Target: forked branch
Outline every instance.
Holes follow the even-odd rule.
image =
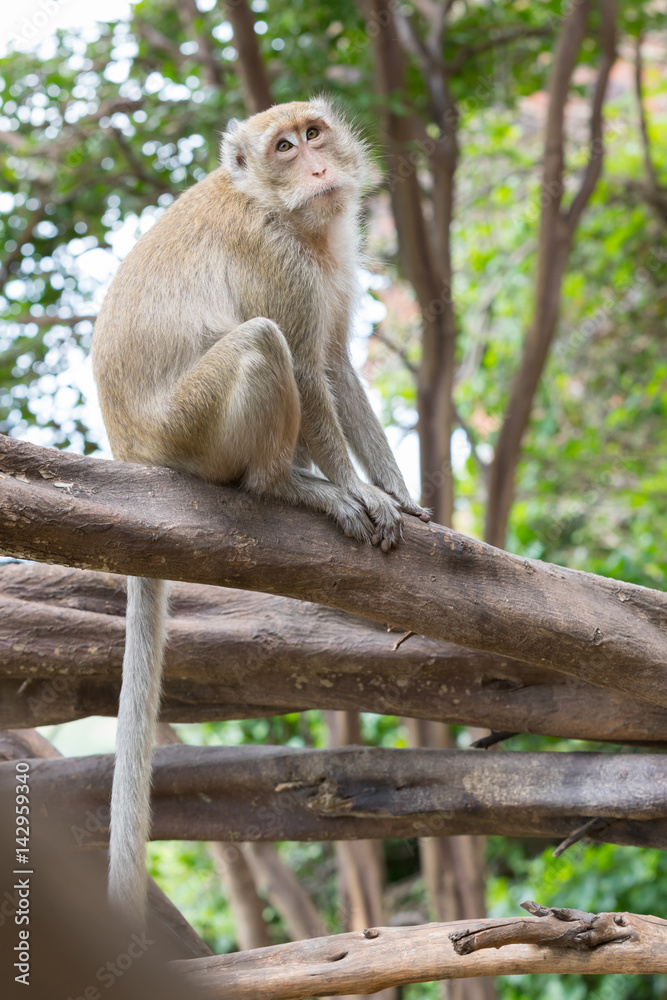
[[[374,993],[382,989],[410,983],[497,975],[534,973],[667,973],[667,920],[627,913],[592,914],[535,907],[536,916],[516,919],[493,919],[392,928],[383,927],[228,955],[171,963],[187,985],[200,988],[209,1000],[233,996],[235,1000],[304,1000],[311,997]]]

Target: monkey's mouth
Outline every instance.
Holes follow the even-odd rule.
[[[306,203],[309,203],[320,197],[328,195],[341,190],[341,185],[330,185],[315,192],[308,198]]]

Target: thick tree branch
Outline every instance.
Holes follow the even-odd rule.
[[[570,930],[585,937],[571,948],[549,944],[558,930],[562,934],[562,911],[548,911],[549,916],[481,920],[398,928],[378,928],[195,961],[172,963],[188,984],[199,987],[210,1000],[231,996],[236,1000],[303,1000],[308,997],[354,993],[368,994],[387,987],[419,982],[507,974],[548,973],[657,973],[667,971],[667,922],[658,918],[625,913],[572,915]],[[462,955],[455,950],[465,935],[485,935],[499,943]]]
[[[381,625],[302,601],[223,588],[178,584],[172,586],[162,711],[164,720],[186,722],[261,716],[317,708],[397,714],[502,730],[623,743],[667,743],[667,710],[539,666],[418,636],[402,644]],[[121,577],[33,564],[10,564],[0,568],[0,726],[34,726],[59,723],[90,715],[116,715],[124,644],[125,584]]]
[[[450,836],[459,834],[529,836],[563,840],[589,820],[600,820],[586,832],[589,840],[667,849],[667,776],[662,755],[580,754],[420,749],[402,750],[362,747],[323,751],[258,746],[226,747],[169,746],[154,751],[151,839],[310,841]],[[30,770],[33,806],[70,830],[73,847],[104,848],[107,838],[106,822],[113,761],[111,755],[38,761]],[[12,764],[0,764],[0,791],[13,789],[14,771]]]
[[[213,584],[281,594],[348,611],[408,631],[539,664],[649,702],[667,706],[667,594],[511,555],[437,525],[407,519],[403,544],[389,555],[347,539],[326,517],[251,496],[230,488],[216,487],[176,471],[83,457],[0,436],[0,554],[109,572]]]

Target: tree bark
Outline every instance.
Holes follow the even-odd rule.
[[[231,488],[216,487],[172,470],[87,458],[0,436],[0,554],[109,572],[214,584],[283,594],[348,611],[401,629],[536,663],[655,704],[667,706],[667,595],[653,590],[514,556],[437,525],[407,519],[402,546],[387,555],[348,539],[322,515],[251,497]]]
[[[395,649],[396,634],[373,622],[301,601],[222,588],[177,583],[171,587],[169,631],[162,705],[162,720],[188,722],[257,717],[313,709],[342,709],[395,714],[491,728],[498,732],[530,732],[570,738],[663,745],[667,742],[667,711],[544,668],[415,635]],[[116,715],[124,644],[125,581],[122,577],[36,564],[11,564],[0,567],[0,726],[32,726],[56,724],[91,715]]]
[[[327,840],[491,834],[565,839],[583,826],[590,840],[667,848],[667,780],[662,755],[585,754],[348,748],[335,751],[296,750],[288,747],[159,747],[154,754],[152,838],[240,841]],[[111,756],[36,761],[30,772],[34,804],[69,826],[72,845],[84,848],[104,847],[107,837],[108,806],[113,760]],[[13,765],[0,762],[0,789],[13,789]]]
[[[387,986],[477,976],[538,973],[577,974],[615,973],[636,974],[663,973],[667,971],[667,920],[627,913],[594,914],[539,908],[546,916],[486,920],[392,928],[377,928],[245,953],[172,964],[188,984],[201,988],[210,1000],[233,996],[235,1000],[303,1000],[314,996],[346,994],[352,989],[365,994]]]

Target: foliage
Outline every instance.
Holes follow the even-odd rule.
[[[0,67],[0,431],[91,453],[103,442],[103,432],[86,399],[92,392],[90,370],[84,361],[102,288],[134,238],[183,190],[215,165],[218,135],[228,118],[245,115],[232,35],[219,4],[201,1],[196,25],[184,21],[175,2],[140,0],[130,20],[61,32],[34,52],[11,52]],[[521,463],[508,547],[523,554],[664,589],[667,474],[667,260],[664,224],[646,199],[644,165],[635,97],[626,63],[606,102],[605,173],[581,222],[565,284],[558,337],[539,391]],[[455,402],[459,414],[456,527],[479,535],[485,498],[485,467],[493,448],[533,305],[545,86],[564,9],[559,0],[469,4],[456,0],[445,45],[460,122],[460,161],[453,231],[454,300],[460,331]],[[353,1],[254,0],[258,40],[277,101],[326,90],[343,99],[374,143],[378,139],[369,38]],[[490,839],[489,904],[496,915],[516,915],[519,901],[532,896],[547,904],[661,913],[667,874],[664,854],[606,845],[576,846],[556,862],[540,843]],[[372,293],[388,310],[378,338],[370,340],[366,371],[382,398],[385,417],[415,442],[415,370],[420,358],[420,318],[399,271],[380,159],[379,184],[367,207],[372,248],[389,279]],[[169,881],[175,901],[218,952],[235,946],[233,923],[203,845],[169,844],[151,848],[153,874]],[[663,183],[667,181],[667,80],[658,67],[666,49],[661,5],[626,1],[620,4],[623,54],[641,31],[650,32],[659,55],[647,61],[645,85],[653,163]],[[667,996],[666,977],[527,977],[502,980],[503,999],[577,1000],[587,995],[604,1000]],[[324,746],[327,738],[321,712],[182,729],[196,741]],[[341,929],[331,845],[289,844],[279,848],[313,896],[332,931]],[[588,95],[586,70],[597,58],[595,24],[585,44],[568,131],[566,200],[581,169]],[[385,844],[389,888],[400,887],[405,909],[425,907],[416,845],[410,841]],[[390,97],[395,110],[418,107],[426,135],[437,135],[417,65],[410,64],[408,93]],[[371,744],[405,746],[406,738],[396,718],[364,716],[364,738]],[[404,1000],[427,1000],[440,994],[429,984],[405,989]],[[286,931],[267,903],[267,914],[275,941],[286,940]],[[210,40],[210,63],[193,35],[194,29]],[[571,745],[533,739],[530,746],[565,750]],[[407,3],[401,8],[421,27],[420,14]],[[416,142],[417,169],[425,162]]]

